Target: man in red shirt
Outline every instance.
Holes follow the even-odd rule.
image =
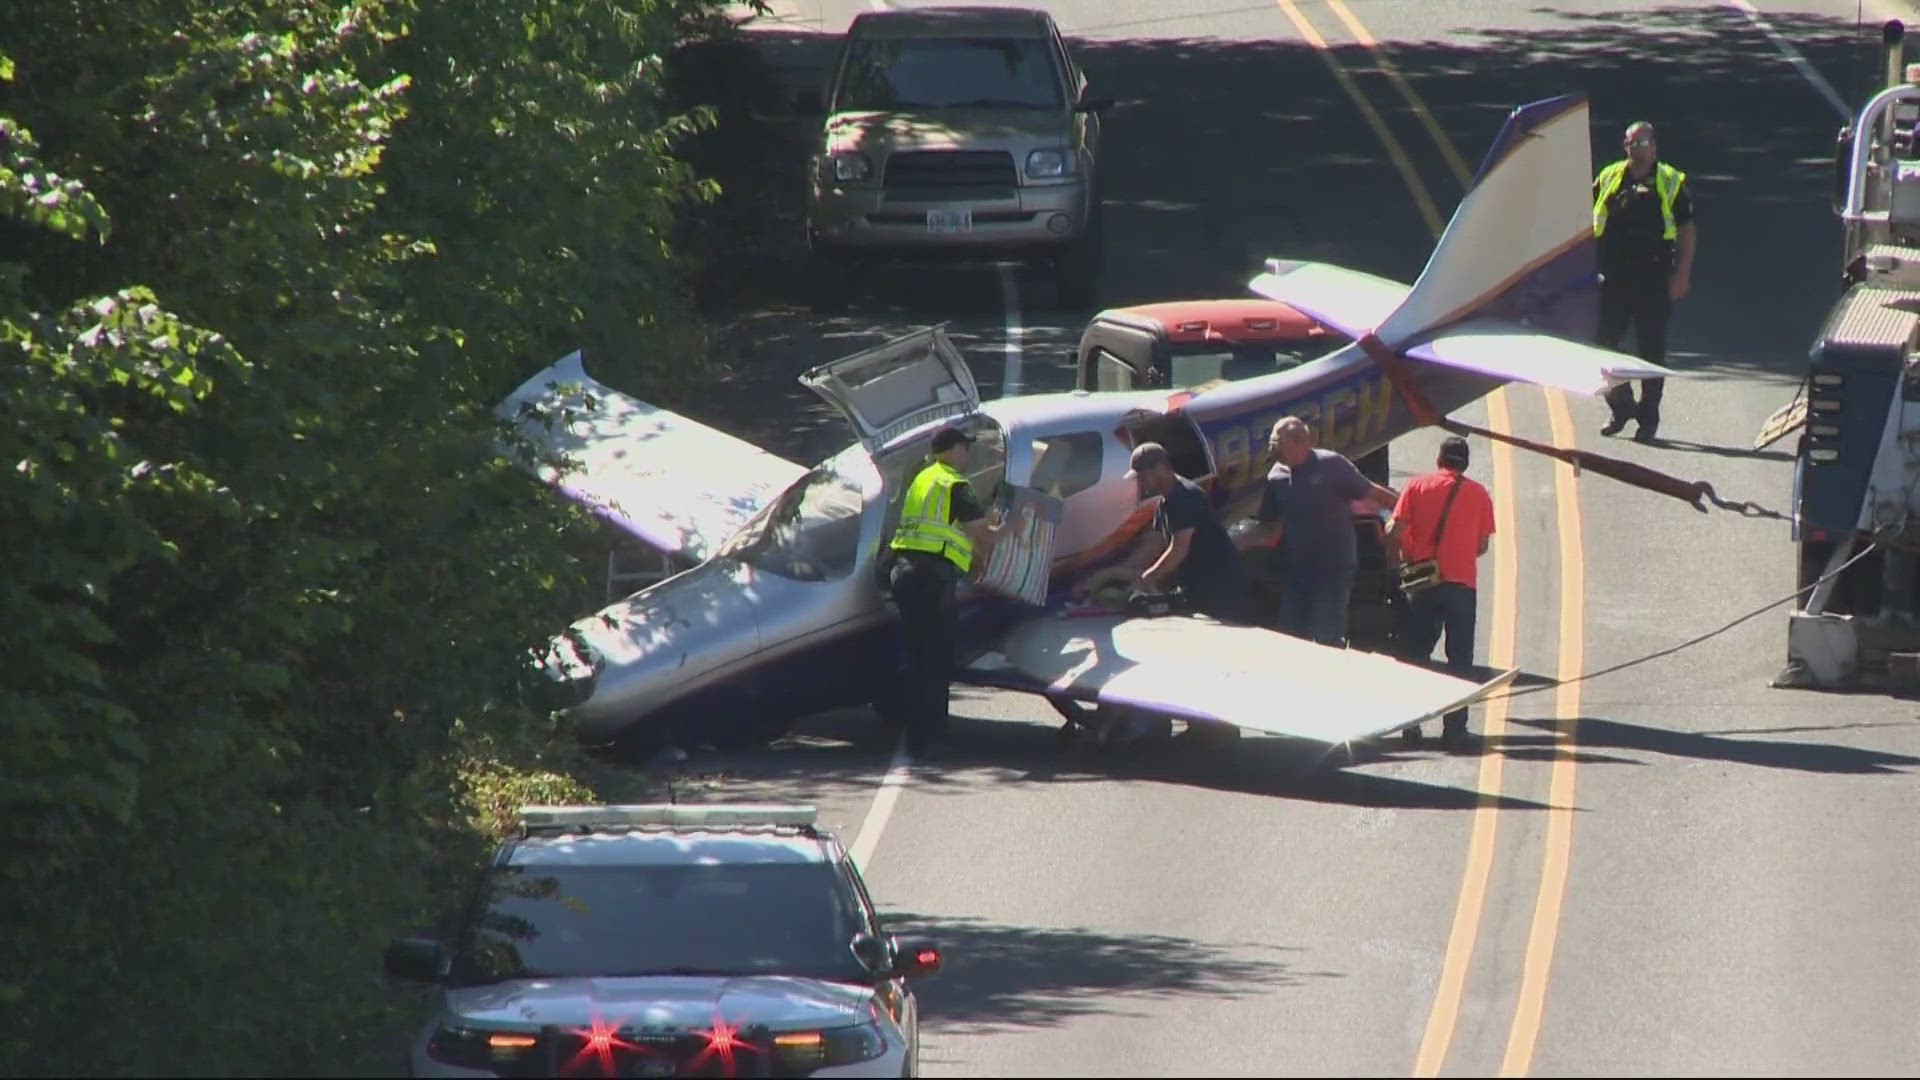
[[[1440,445],[1436,470],[1415,478],[1406,485],[1396,504],[1386,534],[1389,543],[1396,544],[1403,562],[1436,559],[1439,583],[1411,595],[1406,622],[1404,660],[1427,664],[1444,629],[1446,669],[1467,678],[1473,676],[1477,599],[1477,564],[1495,530],[1492,502],[1484,486],[1464,475],[1469,462],[1469,448],[1465,438],[1450,436]],[[1447,713],[1443,723],[1443,745],[1450,751],[1463,752],[1476,748],[1478,741],[1467,733],[1468,711],[1464,708]],[[1409,739],[1419,740],[1419,728],[1409,729]]]

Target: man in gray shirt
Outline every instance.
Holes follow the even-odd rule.
[[[1300,418],[1287,416],[1274,424],[1269,443],[1276,463],[1269,472],[1257,514],[1257,525],[1237,539],[1237,547],[1269,546],[1278,538],[1288,562],[1288,578],[1281,601],[1280,630],[1323,644],[1344,648],[1347,636],[1348,611],[1357,562],[1352,503],[1369,498],[1378,509],[1390,509],[1399,498],[1393,490],[1370,481],[1342,454],[1313,447],[1311,429]]]

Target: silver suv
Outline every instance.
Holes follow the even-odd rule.
[[[906,980],[938,970],[940,953],[930,941],[884,936],[857,869],[837,840],[815,827],[815,808],[716,804],[524,808],[520,835],[503,844],[447,934],[403,938],[389,946],[384,960],[390,985],[431,985],[437,1009],[413,1040],[406,1074],[425,1077],[682,1076],[894,1077],[918,1075],[918,1004]]]
[[[838,304],[845,271],[876,257],[1040,263],[1054,268],[1063,305],[1089,309],[1097,300],[1103,250],[1099,155],[1102,114],[1113,102],[1089,95],[1087,81],[1048,12],[1014,7],[934,7],[864,12],[853,20],[824,95],[801,94],[800,109],[826,118],[814,139],[810,163],[807,229],[818,299]]]

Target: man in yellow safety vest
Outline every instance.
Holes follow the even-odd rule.
[[[929,739],[945,733],[958,627],[956,599],[958,583],[972,568],[976,548],[1000,530],[999,521],[990,522],[963,471],[974,437],[950,424],[933,435],[930,460],[910,482],[890,546],[894,559],[888,573],[891,595],[901,617],[905,648],[906,672],[900,700],[907,750],[917,753],[924,749]]]
[[[1602,168],[1593,182],[1593,227],[1602,282],[1596,344],[1617,351],[1630,323],[1635,330],[1638,355],[1651,363],[1664,363],[1671,304],[1683,298],[1689,289],[1695,246],[1694,208],[1684,172],[1659,159],[1653,125],[1642,120],[1627,127],[1623,144],[1627,156]],[[1609,437],[1621,431],[1629,419],[1637,419],[1636,441],[1653,442],[1659,425],[1665,379],[1647,379],[1637,405],[1630,380],[1613,387],[1607,396],[1612,416],[1601,432]]]

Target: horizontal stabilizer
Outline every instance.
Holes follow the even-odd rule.
[[[1674,377],[1683,373],[1625,354],[1545,333],[1499,319],[1476,317],[1459,323],[1406,351],[1405,356],[1471,372],[1558,389],[1582,396],[1603,396],[1610,385],[1621,380]]]
[[[1035,618],[1015,626],[998,650],[962,669],[958,679],[1202,721],[1219,721],[1243,728],[1333,745],[1383,735],[1442,716],[1509,683],[1517,668],[1482,684],[1373,653],[1333,648],[1262,628],[1231,626],[1193,617],[1131,618],[1121,615]]]
[[[565,454],[572,467],[563,474],[545,462],[536,469],[542,480],[663,553],[703,561],[709,557],[751,517],[804,474],[805,469],[743,440],[612,390],[587,375],[578,350],[528,380],[496,409],[497,416],[516,423],[518,433],[543,454]]]
[[[1409,286],[1382,277],[1329,264],[1270,259],[1266,271],[1249,282],[1250,291],[1289,306],[1348,337],[1358,339],[1383,322],[1408,296]]]

